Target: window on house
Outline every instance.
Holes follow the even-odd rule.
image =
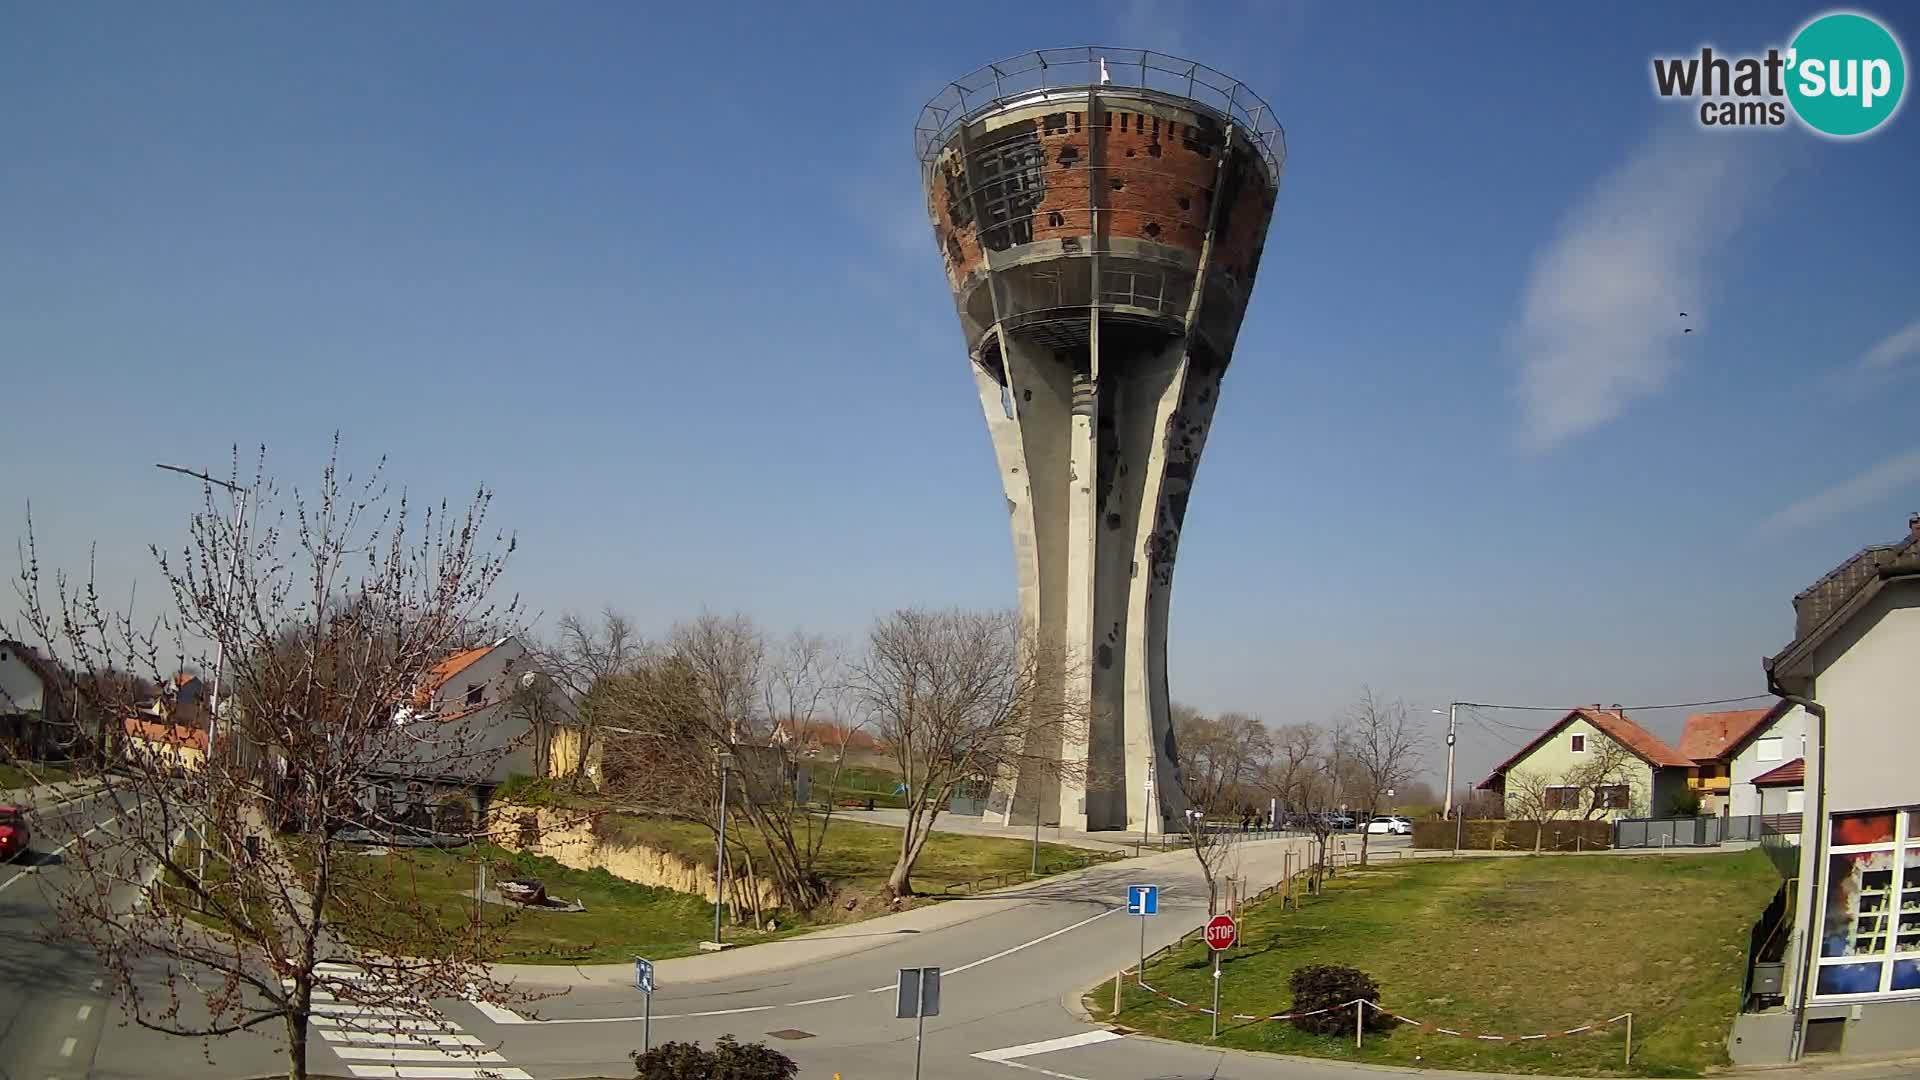
[[[1550,811],[1579,809],[1580,800],[1580,788],[1572,786],[1556,786],[1547,789],[1544,797],[1543,808]]]
[[[1756,744],[1757,760],[1765,762],[1782,760],[1784,755],[1784,737],[1766,737],[1758,740]]]
[[[1585,738],[1584,734],[1573,734],[1570,738],[1570,748],[1572,753],[1584,753],[1585,749]]]
[[[483,702],[483,687],[479,684],[469,684],[466,690],[466,703],[469,707],[478,706]]]
[[[1822,883],[1820,945],[1815,994],[1819,997],[1888,993],[1920,994],[1920,812],[1879,811],[1831,816],[1832,846]],[[1799,791],[1788,790],[1788,806],[1797,806]]]
[[[1595,788],[1593,806],[1597,810],[1625,810],[1629,808],[1629,787],[1625,785],[1604,785]]]
[[[1791,814],[1797,814],[1803,812],[1804,794],[1804,789],[1795,788],[1786,791],[1785,812]],[[1915,898],[1920,901],[1920,896]]]

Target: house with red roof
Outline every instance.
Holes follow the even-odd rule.
[[[1701,799],[1703,813],[1738,818],[1763,816],[1783,819],[1772,823],[1777,831],[1798,834],[1798,821],[1785,820],[1784,815],[1800,813],[1798,805],[1787,810],[1785,791],[1777,791],[1766,807],[1762,808],[1762,789],[1755,784],[1760,776],[1774,772],[1803,753],[1805,713],[1790,702],[1778,701],[1769,707],[1694,714],[1687,719],[1679,745],[1680,751],[1697,762],[1698,769],[1691,782]]]
[[[1503,796],[1509,818],[1527,818],[1542,814],[1562,820],[1607,820],[1663,814],[1686,792],[1695,762],[1629,718],[1617,705],[1609,709],[1596,705],[1571,710],[1492,771],[1477,787]]]
[[[459,834],[484,811],[494,789],[515,774],[537,776],[542,773],[556,728],[575,722],[576,711],[563,692],[539,672],[535,656],[518,638],[508,636],[479,646],[457,650],[428,668],[416,686],[412,701],[397,711],[394,723],[409,729],[408,754],[371,771],[365,800],[371,827]]]

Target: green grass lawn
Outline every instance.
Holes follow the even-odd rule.
[[[1633,1075],[1692,1076],[1727,1061],[1724,1045],[1742,986],[1748,932],[1780,882],[1761,852],[1708,856],[1570,857],[1422,860],[1340,876],[1294,913],[1271,901],[1245,913],[1239,945],[1223,961],[1222,1012],[1261,1015],[1288,1011],[1288,976],[1295,967],[1316,963],[1355,966],[1379,981],[1382,1007],[1424,1022],[1469,1032],[1515,1036],[1562,1030],[1629,1011],[1634,1013]],[[1406,1066],[1567,1075],[1600,1075],[1622,1072],[1622,1030],[1535,1042],[1481,1042],[1403,1027],[1367,1035],[1359,1052],[1350,1038],[1308,1034],[1283,1023],[1226,1021],[1218,1041],[1221,1046]],[[1209,1019],[1128,986],[1119,1022],[1154,1034],[1201,1043],[1209,1038]],[[1181,999],[1205,1003],[1211,990],[1206,948],[1196,942],[1150,965],[1146,981]],[[1104,1017],[1111,1006],[1111,985],[1090,992],[1086,1001]]]
[[[54,783],[65,782],[72,779],[71,773],[65,769],[46,765],[32,766],[31,775],[19,765],[12,763],[0,763],[0,791],[32,787],[42,783]]]
[[[934,832],[917,862],[913,882],[917,892],[942,895],[947,887],[998,876],[1025,878],[1032,861],[1032,843],[1017,839]],[[901,830],[890,826],[835,818],[829,824],[817,866],[819,872],[842,891],[866,895],[883,888],[900,848]],[[617,814],[602,816],[598,828],[603,835],[673,853],[710,871],[715,859],[713,830],[695,823]],[[1075,868],[1100,859],[1100,853],[1042,842],[1039,857],[1043,875]],[[728,828],[729,847],[758,841],[750,828],[736,823]]]
[[[698,896],[628,882],[602,870],[580,871],[546,858],[481,845],[447,850],[409,849],[382,856],[346,854],[335,858],[350,869],[340,906],[343,933],[349,940],[369,944],[407,934],[414,910],[431,913],[432,933],[457,935],[473,919],[478,860],[488,860],[491,883],[513,876],[539,878],[552,896],[583,902],[586,912],[573,913],[481,906],[488,923],[488,960],[520,963],[593,963],[625,961],[636,954],[658,959],[689,954],[712,935],[712,903]],[[852,917],[836,901],[807,919],[781,914],[777,933],[756,933],[728,924],[727,940],[747,945],[886,910],[877,903],[899,847],[900,830],[862,822],[834,821],[817,867],[838,890],[838,897],[863,901]],[[1026,880],[1032,846],[1017,840],[935,833],[922,853],[914,883],[921,891],[938,895],[950,884],[999,875],[1010,881]],[[601,827],[624,840],[675,852],[710,868],[713,861],[711,832],[696,824],[609,815]],[[1089,853],[1057,845],[1041,844],[1042,874],[1083,866]],[[746,829],[729,828],[729,847],[749,842]]]
[[[469,924],[475,913],[474,889],[480,860],[488,862],[490,887],[509,877],[534,877],[543,882],[551,896],[584,904],[585,912],[561,912],[479,905],[480,916],[486,920],[487,960],[517,963],[596,963],[625,961],[637,955],[658,959],[694,953],[699,942],[712,937],[712,904],[697,896],[625,881],[600,870],[578,871],[546,858],[509,852],[490,845],[453,849],[407,849],[373,857],[348,850],[336,859],[364,860],[342,897],[343,931],[349,941],[366,941],[384,931],[406,932],[414,910],[429,913],[438,928],[459,928]],[[729,926],[727,940],[743,943],[768,939],[773,935],[754,934]],[[369,924],[383,909],[408,913]]]

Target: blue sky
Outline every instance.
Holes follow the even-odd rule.
[[[1790,595],[1863,544],[1893,539],[1920,504],[1919,118],[1910,107],[1871,139],[1828,143],[1798,128],[1712,134],[1650,91],[1651,56],[1783,44],[1816,6],[1173,4],[782,7],[361,3],[335,6],[12,6],[0,44],[0,361],[9,385],[0,534],[19,535],[30,498],[49,561],[81,568],[94,542],[103,579],[117,588],[146,571],[149,540],[177,546],[195,492],[151,470],[153,460],[222,465],[232,445],[267,444],[278,475],[307,483],[337,428],[353,463],[383,455],[415,494],[458,496],[485,481],[521,543],[511,583],[546,613],[616,605],[656,630],[705,606],[850,636],[896,605],[1012,603],[1014,574],[999,483],[919,193],[909,137],[918,106],[949,78],[1025,48],[1103,41],[1187,54],[1245,79],[1279,111],[1292,151],[1262,271],[1211,437],[1181,549],[1169,660],[1175,697],[1281,721],[1326,718],[1365,685],[1414,701],[1660,702],[1761,692],[1760,659],[1791,636]],[[1466,769],[1493,761],[1510,730],[1469,729]],[[1914,54],[1920,18],[1889,4],[1879,9]]]

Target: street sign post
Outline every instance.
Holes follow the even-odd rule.
[[[1129,887],[1128,913],[1133,915],[1148,916],[1157,914],[1157,895],[1158,887],[1154,885],[1135,885]]]
[[[1222,914],[1213,917],[1206,926],[1204,934],[1208,947],[1217,953],[1232,947],[1237,942],[1237,926],[1230,916]]]
[[[1213,968],[1213,1009],[1212,1022],[1213,1036],[1217,1037],[1220,1005],[1221,963],[1220,958],[1222,953],[1237,942],[1237,926],[1232,918],[1226,915],[1216,915],[1206,925],[1203,938],[1212,952]]]
[[[651,997],[654,990],[654,975],[652,961],[636,956],[634,960],[635,988],[644,995],[643,1027],[643,1053],[650,1049],[650,1033]]]
[[[1144,986],[1145,936],[1146,921],[1144,917],[1157,915],[1157,885],[1133,885],[1128,889],[1128,914],[1141,916],[1140,933],[1139,965],[1136,970],[1136,981]]]
[[[921,1069],[921,1049],[923,1038],[925,1017],[939,1015],[941,969],[937,967],[901,968],[897,982],[896,1019],[912,1018],[916,1020],[915,1080],[919,1080]]]

